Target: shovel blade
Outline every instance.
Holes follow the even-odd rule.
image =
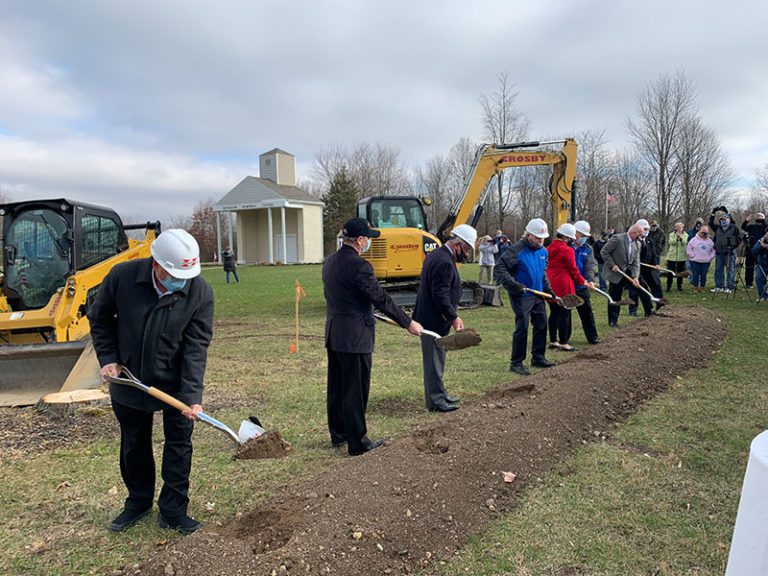
[[[259,425],[250,420],[243,420],[240,425],[238,432],[238,441],[242,444],[265,433],[265,429]]]

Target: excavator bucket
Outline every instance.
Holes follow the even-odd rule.
[[[44,396],[54,392],[71,393],[77,390],[97,388],[101,385],[98,363],[90,340],[64,343],[0,346],[0,406],[22,406],[35,404]]]

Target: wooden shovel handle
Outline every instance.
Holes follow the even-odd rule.
[[[543,298],[548,300],[552,300],[556,299],[556,297],[548,293],[528,288],[524,288],[524,291],[526,291]]]
[[[187,412],[191,411],[191,407],[185,403],[179,400],[157,388],[149,386],[146,390],[147,393],[159,400],[169,405],[174,407],[183,412]]]

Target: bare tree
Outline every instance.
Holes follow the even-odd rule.
[[[655,212],[661,226],[667,228],[671,220],[680,208],[680,200],[675,188],[679,174],[679,164],[676,157],[676,151],[681,131],[686,122],[697,115],[697,97],[692,81],[687,78],[683,72],[678,72],[673,76],[663,74],[654,82],[642,90],[637,100],[636,120],[628,118],[626,124],[636,150],[647,165],[653,169],[655,180]]]
[[[733,199],[728,188],[734,176],[728,158],[721,148],[719,140],[713,131],[703,126],[698,116],[686,120],[681,128],[675,154],[679,170],[680,197],[677,209],[669,215],[681,219],[689,226],[696,217],[711,213],[711,207],[726,203],[732,204]]]
[[[478,99],[481,106],[484,136],[489,143],[498,144],[510,143],[523,140],[527,134],[528,126],[528,121],[525,113],[514,106],[519,94],[509,80],[508,74],[505,70],[498,78],[498,87],[496,91],[490,94],[481,94]],[[497,203],[496,208],[499,228],[503,225],[504,219],[510,208],[511,200],[510,194],[504,194],[504,172],[498,172],[496,180]]]
[[[578,134],[576,139],[579,144],[578,154],[576,204],[577,217],[588,221],[597,225],[605,219],[607,197],[614,177],[613,170],[615,165],[610,152],[606,149],[605,140],[605,130],[601,131],[586,131]]]
[[[4,189],[0,187],[0,204],[4,204],[10,202],[10,197],[8,193]],[[3,226],[3,217],[4,216],[0,215],[0,255],[3,254],[2,236]],[[0,268],[2,268],[2,264],[3,260],[0,260]]]
[[[609,205],[607,226],[612,226],[619,230],[624,230],[639,218],[646,216],[655,202],[652,193],[654,185],[654,176],[644,162],[635,155],[617,153],[614,158],[613,177],[610,192],[615,198],[615,202]]]
[[[768,201],[768,161],[762,168],[757,168],[755,172],[756,178],[753,192],[757,194],[759,198],[762,198],[763,202]]]
[[[379,143],[375,144],[361,143],[349,151],[338,145],[326,148],[316,154],[312,174],[315,185],[314,190],[327,190],[339,170],[345,170],[358,194],[357,199],[370,196],[407,194],[410,190],[409,171],[401,161],[397,149]]]
[[[420,195],[428,197],[432,205],[425,207],[429,224],[434,228],[444,220],[452,204],[452,200],[449,189],[450,185],[450,167],[448,159],[440,154],[428,159],[423,168],[418,168],[414,176],[416,189]]]

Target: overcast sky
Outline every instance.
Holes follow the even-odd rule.
[[[768,67],[765,54],[768,4],[760,0],[700,1],[448,1],[194,0],[50,0],[0,0],[0,187],[14,200],[59,196],[111,206],[127,217],[160,218],[189,213],[200,200],[220,198],[246,175],[258,175],[258,154],[277,146],[296,155],[299,178],[309,176],[314,155],[325,146],[380,142],[399,149],[403,161],[413,168],[436,154],[445,154],[460,137],[483,140],[478,94],[496,91],[499,74],[506,71],[520,94],[517,103],[530,119],[530,137],[568,136],[584,130],[605,130],[611,149],[626,147],[625,119],[634,111],[638,91],[660,76],[682,70],[698,86],[701,116],[718,134],[738,176],[737,187],[749,187],[755,170],[768,162]]]

